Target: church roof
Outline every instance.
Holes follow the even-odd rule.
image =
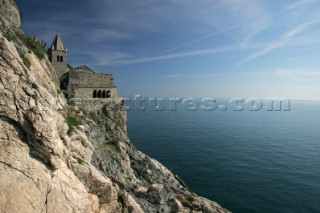
[[[75,72],[81,72],[92,73],[96,73],[94,71],[87,66],[83,65],[85,66],[82,66],[75,68],[74,69]]]
[[[64,48],[61,38],[59,34],[58,33],[55,37],[55,38],[51,46],[54,50],[65,51],[66,51],[66,48]]]

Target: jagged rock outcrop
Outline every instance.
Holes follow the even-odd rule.
[[[4,0],[0,7],[0,121],[0,212],[65,212],[176,212],[228,212],[216,203],[200,197],[190,191],[180,179],[158,162],[135,149],[128,138],[126,127],[126,114],[124,110],[124,103],[120,98],[107,101],[101,109],[89,110],[84,110],[79,107],[69,106],[64,98],[59,93],[57,77],[47,58],[40,60],[32,53],[24,43],[20,23],[19,10],[13,0]],[[71,118],[78,122],[68,125],[67,121]],[[24,60],[29,60],[30,68],[25,65]]]

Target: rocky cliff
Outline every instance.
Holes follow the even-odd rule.
[[[78,212],[216,212],[228,212],[215,202],[202,198],[191,192],[181,180],[162,165],[139,151],[131,144],[126,131],[126,115],[123,101],[119,98],[108,101],[99,109],[85,109],[69,106],[60,93],[58,87],[58,80],[52,67],[46,57],[39,59],[28,46],[25,41],[25,37],[21,29],[20,13],[17,6],[13,0],[1,0],[0,5],[0,134],[0,212],[55,212],[59,213]]]

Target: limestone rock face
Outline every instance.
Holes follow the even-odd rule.
[[[127,201],[128,194],[136,201],[144,212],[228,212],[215,202],[206,199],[198,196],[190,191],[182,180],[173,174],[165,167],[162,164],[139,151],[130,143],[125,126],[126,114],[123,110],[123,102],[115,100],[100,110],[85,111],[85,117],[90,118],[86,122],[81,131],[83,131],[89,139],[93,148],[92,162],[103,174],[107,176],[115,183],[119,186],[122,196],[122,201]],[[75,135],[80,134],[75,132]],[[126,204],[127,207],[131,205]]]
[[[81,166],[71,151],[71,143],[67,133],[68,127],[62,112],[66,108],[65,101],[57,101],[50,92],[50,82],[43,78],[42,82],[37,80],[36,75],[46,76],[46,72],[41,66],[37,66],[37,73],[33,72],[24,66],[13,44],[1,37],[0,42],[0,127],[0,204],[2,212],[21,212],[21,208],[26,212],[90,212],[105,211],[114,212],[121,208],[117,202],[117,186],[112,183],[108,177],[102,175],[89,163]],[[81,174],[86,175],[86,182],[76,175]]]
[[[18,35],[13,42],[9,40],[4,34],[17,35],[20,21],[14,1],[6,0],[6,9],[3,3],[0,7],[1,17],[0,23],[6,26],[0,29],[0,213],[31,212],[65,213],[72,212],[94,213],[135,212],[228,212],[214,202],[198,196],[190,191],[180,179],[158,162],[135,149],[128,138],[126,127],[126,114],[124,110],[124,102],[120,98],[112,99],[104,103],[101,108],[84,109],[76,106],[69,106],[59,92],[57,77],[47,58],[40,60],[26,47]],[[66,123],[69,117],[77,119],[78,124],[72,127]],[[23,52],[30,63],[30,68],[26,67],[19,52]]]
[[[3,28],[9,28],[16,31],[19,30],[21,30],[21,22],[20,11],[17,5],[14,0],[0,0],[0,12],[1,16],[0,17],[3,23],[0,26]]]

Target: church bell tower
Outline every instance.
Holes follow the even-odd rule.
[[[49,59],[57,74],[58,78],[60,78],[63,74],[67,72],[67,50],[63,45],[61,38],[59,34],[57,34],[51,46],[48,50],[48,55]]]

